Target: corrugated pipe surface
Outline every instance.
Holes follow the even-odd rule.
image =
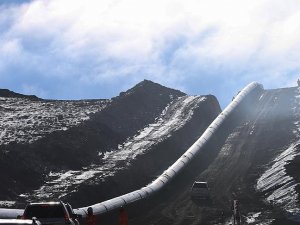
[[[88,207],[92,207],[95,215],[97,215],[105,213],[145,198],[160,190],[176,176],[195,156],[197,154],[202,151],[203,147],[210,139],[218,129],[223,122],[231,113],[248,95],[252,93],[259,88],[259,89],[263,89],[262,85],[256,82],[252,82],[243,89],[234,99],[210,125],[201,136],[182,156],[161,175],[158,178],[148,185],[138,190],[129,193],[100,203],[85,207],[77,209],[76,212],[85,216]]]

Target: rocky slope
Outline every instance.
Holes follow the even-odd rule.
[[[86,120],[90,120],[90,115],[100,111],[108,105],[109,101],[107,100],[98,100],[68,101],[54,101],[28,98],[26,97],[0,97],[0,120],[1,126],[0,141],[0,145],[8,145],[11,143],[19,143],[23,144],[32,143],[42,138],[55,131],[65,131],[72,127],[76,126]]]

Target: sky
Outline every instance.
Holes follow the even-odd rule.
[[[224,108],[238,91],[252,81],[260,82],[267,89],[296,86],[296,81],[300,76],[300,0],[150,0],[52,0],[0,0],[0,88],[5,88],[24,94],[34,94],[40,97],[50,99],[68,99],[111,98],[128,89],[144,79],[148,79],[168,87],[178,89],[190,95],[201,95],[212,94],[216,96]]]

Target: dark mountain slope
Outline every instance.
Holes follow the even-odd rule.
[[[212,121],[216,117],[220,111],[219,105],[215,97],[211,96],[202,96],[202,100],[198,102],[193,100],[191,105],[183,109],[180,116],[184,117],[188,117],[190,112],[190,119],[185,122],[179,121],[173,124],[181,129],[171,129],[171,122],[175,117],[174,113],[178,114],[179,109],[176,107],[169,109],[177,103],[172,104],[163,117],[167,124],[159,127],[158,135],[149,146],[141,144],[141,142],[149,142],[154,136],[149,133],[150,139],[144,137],[141,139],[135,138],[128,141],[135,143],[131,146],[138,145],[140,149],[149,149],[142,154],[137,156],[136,160],[131,162],[128,158],[124,162],[120,161],[114,171],[118,171],[118,167],[122,168],[119,172],[104,179],[102,174],[91,179],[85,184],[80,186],[77,192],[71,195],[68,200],[72,202],[76,205],[80,203],[88,204],[100,202],[140,188],[148,184],[159,175],[180,157],[190,145],[194,143]],[[130,163],[130,166],[126,168],[122,163],[126,164]],[[183,104],[182,101],[178,100],[178,106]],[[166,137],[162,132],[167,130]],[[136,214],[140,210],[135,210]],[[207,154],[207,159],[209,158],[209,154]]]
[[[214,205],[206,207],[200,207],[190,200],[189,193],[189,188],[191,184],[185,187],[179,195],[168,203],[154,219],[150,219],[149,224],[216,224],[221,221],[221,211],[225,211],[225,217],[230,218],[231,214],[231,202],[234,198],[239,200],[244,222],[249,221],[245,224],[268,224],[272,223],[277,224],[295,224],[291,220],[299,219],[299,144],[299,108],[299,91],[297,87],[264,91],[255,104],[251,104],[251,113],[246,117],[237,111],[237,116],[245,119],[230,132],[218,155],[211,165],[203,172],[198,174],[196,179],[208,181]]]
[[[38,96],[32,95],[25,95],[14,92],[7,89],[0,89],[0,97],[15,98],[27,98],[31,100],[38,100],[41,98],[36,97]]]
[[[146,125],[153,122],[154,120],[171,101],[177,98],[186,94],[177,90],[172,89],[164,87],[158,84],[148,80],[145,80],[125,92],[120,93],[119,97],[113,98],[112,102],[109,107],[102,111],[100,116],[91,121],[93,123],[100,123],[105,125],[116,132],[120,135],[126,137],[134,135],[137,131],[141,129]]]
[[[108,106],[96,113],[88,120],[78,126],[63,132],[56,132],[51,134],[39,142],[34,143],[29,147],[33,147],[34,154],[40,154],[43,159],[48,161],[57,168],[62,168],[67,167],[71,169],[77,169],[83,166],[89,165],[91,163],[97,163],[101,158],[99,154],[116,149],[118,145],[123,143],[127,138],[132,136],[145,126],[154,121],[165,107],[175,98],[184,95],[182,92],[167,88],[150,81],[143,81],[131,89],[123,93],[111,101]],[[41,152],[40,149],[46,149]],[[65,167],[60,167],[61,164]],[[69,156],[74,155],[74,157]]]

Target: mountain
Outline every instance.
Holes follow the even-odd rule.
[[[16,205],[31,201],[59,199],[69,201],[75,206],[80,206],[107,199],[121,193],[137,188],[148,183],[186,150],[220,112],[219,104],[214,96],[188,96],[182,92],[162,86],[149,80],[144,80],[132,88],[111,99],[67,101],[55,100],[34,99],[18,94],[12,96],[0,95],[0,108],[2,128],[0,134],[0,168],[8,173],[0,173],[1,184],[0,195],[2,205]],[[135,174],[139,175],[137,180]]]
[[[144,80],[132,88],[111,99],[67,101],[49,100],[29,97],[15,93],[10,96],[6,94],[0,95],[1,128],[0,133],[0,169],[5,172],[0,173],[0,202],[3,206],[22,207],[25,202],[60,199],[69,202],[76,208],[104,201],[140,188],[150,183],[173,163],[194,143],[221,111],[218,101],[213,95],[191,96],[177,90],[171,89],[150,81]],[[292,87],[269,90],[258,89],[246,98],[227,118],[204,148],[180,174],[160,192],[146,199],[128,206],[127,209],[131,224],[179,225],[192,224],[221,224],[223,219],[227,225],[231,223],[232,208],[232,200],[239,200],[243,224],[299,224],[300,218],[299,194],[300,172],[300,145],[299,141],[300,109],[300,87]],[[208,182],[212,203],[201,205],[191,200],[190,189],[195,180]],[[102,224],[116,224],[118,216],[116,211],[98,217]]]

